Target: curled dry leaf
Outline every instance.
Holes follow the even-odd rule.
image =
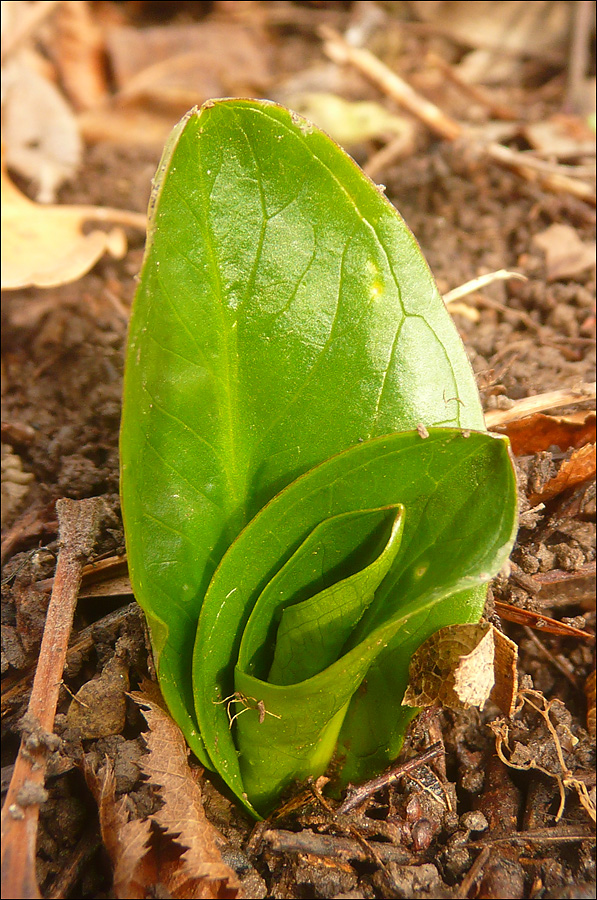
[[[510,408],[502,410],[490,410],[485,413],[485,424],[489,430],[494,431],[500,427],[533,415],[539,413],[595,399],[596,395],[596,383],[579,383],[574,389],[565,389],[548,392],[524,398],[514,402]]]
[[[149,726],[149,731],[145,736],[149,754],[141,760],[141,767],[151,782],[159,787],[163,805],[152,817],[153,821],[184,849],[179,862],[169,874],[168,888],[171,896],[178,898],[233,898],[239,896],[239,884],[234,872],[223,862],[218,845],[224,840],[207,819],[204,812],[200,787],[188,765],[186,743],[181,731],[166,712],[144,694],[132,693],[132,697],[143,707],[142,712]]]
[[[144,217],[139,214],[97,207],[42,205],[32,202],[15,187],[6,174],[2,170],[2,226],[4,238],[2,244],[2,289],[12,290],[30,286],[51,287],[75,281],[88,272],[105,252],[119,259],[126,253],[127,243],[123,229],[116,227],[107,232],[95,230],[85,234],[82,229],[85,222],[92,220],[144,227]]]
[[[530,495],[529,500],[532,506],[550,500],[567,489],[575,487],[596,476],[596,444],[588,444],[573,452],[569,459],[564,460],[557,474],[543,485],[540,491]]]
[[[20,457],[12,452],[9,446],[2,442],[1,449],[1,521],[2,527],[13,519],[22,505],[34,478],[33,474],[23,470],[22,463]]]
[[[570,11],[558,5],[545,9],[546,4],[529,4],[521,0],[507,0],[498,4],[488,0],[478,0],[474,3],[464,1],[432,3],[418,1],[410,4],[421,19],[465,46],[473,48],[491,48],[508,58],[522,52],[531,56],[553,59],[556,54],[563,53],[568,35]]]
[[[528,455],[547,450],[556,445],[562,452],[572,448],[577,449],[587,444],[596,442],[596,416],[594,411],[583,410],[569,415],[555,416],[538,413],[502,426],[497,426],[495,430],[508,436],[513,452],[516,456]]]
[[[482,708],[491,695],[496,704],[509,713],[513,705],[517,687],[516,664],[517,653],[515,645],[489,623],[484,622],[477,624],[457,624],[441,629],[424,642],[412,658],[410,668],[410,682],[403,700],[404,705],[415,707],[438,705],[450,708],[465,709],[474,706]]]
[[[512,716],[516,705],[518,692],[518,673],[517,669],[518,657],[518,648],[516,644],[500,631],[492,626],[492,630],[494,641],[494,669],[495,683],[490,696],[491,701],[507,716]]]
[[[141,29],[128,26],[114,27],[107,32],[107,50],[121,101],[132,104],[168,107],[174,113],[181,113],[190,107],[212,97],[231,95],[249,96],[265,89],[270,80],[269,43],[263,32],[244,23],[215,21],[209,18],[195,24],[173,25]]]

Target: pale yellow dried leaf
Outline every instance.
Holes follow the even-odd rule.
[[[2,118],[3,148],[6,164],[13,170],[34,182],[37,187],[36,199],[44,203],[54,202],[59,187],[74,176],[81,163],[83,146],[75,115],[55,84],[46,75],[35,68],[29,54],[21,52],[4,67],[2,72],[3,86]]]
[[[327,132],[332,138],[345,147],[351,146],[365,141],[390,135],[412,133],[412,126],[409,121],[386,110],[381,104],[370,101],[349,101],[340,96],[327,92],[302,92],[289,97],[288,105]]]
[[[494,668],[495,651],[494,647],[493,626],[486,622],[477,624],[457,624],[441,629],[424,642],[413,656],[410,666],[410,681],[403,702],[406,706],[423,707],[437,705],[453,708],[467,709],[471,706],[483,707],[489,696],[495,683]]]
[[[117,258],[122,258],[126,252],[127,246],[125,235],[121,228],[113,228],[109,232],[93,231],[85,235],[82,229],[85,222],[93,218],[103,218],[101,209],[95,216],[93,207],[42,205],[32,202],[17,189],[6,174],[2,171],[2,264],[1,281],[2,289],[12,290],[30,286],[53,287],[74,281],[85,275],[106,252]]]

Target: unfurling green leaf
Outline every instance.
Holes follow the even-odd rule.
[[[335,757],[339,785],[375,774],[397,756],[411,711],[401,705],[412,652],[441,626],[479,620],[487,582],[508,556],[515,529],[515,487],[506,440],[486,435],[474,379],[463,348],[414,238],[389,202],[332,140],[295,114],[265,101],[216,101],[189,113],[175,129],[160,164],[151,204],[148,243],[130,327],[121,439],[123,507],[131,581],[150,626],[159,680],[168,706],[201,762],[219,773],[251,813],[266,814],[293,781],[323,772]]]

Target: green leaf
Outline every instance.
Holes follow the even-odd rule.
[[[389,661],[403,683],[398,697],[384,696],[384,709],[399,710],[411,653],[396,652],[425,640],[438,626],[445,599],[486,582],[508,557],[515,528],[515,484],[506,441],[476,432],[467,437],[452,429],[434,429],[424,441],[413,431],[371,440],[335,456],[292,483],[258,514],[226,553],[205,597],[197,638],[194,670],[196,707],[200,726],[216,768],[239,798],[244,794],[264,812],[281,788],[308,772],[315,773],[314,755],[322,772],[330,761],[345,709],[374,661],[381,667]],[[280,606],[296,600],[285,585],[287,573],[308,556],[303,550],[321,543],[322,524],[359,510],[380,511],[382,503],[403,507],[388,545],[376,562],[380,583],[373,602],[364,612],[332,664],[325,657],[317,672],[304,670],[297,684],[271,684],[263,680],[265,661],[259,647],[271,645],[272,621],[280,620]],[[245,710],[238,718],[236,741],[222,699],[236,692],[264,705],[268,715],[259,723],[258,708]],[[384,743],[397,738],[391,715],[385,714],[375,739]],[[313,600],[300,601],[303,582],[300,572],[296,582],[300,600],[288,609],[312,608]],[[361,700],[372,720],[381,719],[367,692]],[[299,547],[284,566],[284,552]],[[481,609],[464,608],[477,619]],[[321,592],[317,601],[324,601],[330,590]],[[361,774],[371,774],[366,761]],[[269,585],[262,584],[269,572]]]
[[[312,562],[304,557],[308,553],[313,554],[308,538],[282,571],[289,586],[276,636],[273,662],[267,680],[276,684],[292,684],[312,677],[331,664],[342,654],[343,648],[374,597],[376,591],[390,569],[399,550],[404,524],[404,507],[398,505],[391,531],[386,545],[378,557],[370,564],[301,602],[297,600],[295,591],[305,562]],[[357,530],[354,523],[355,513],[349,513],[328,519],[314,529],[314,533],[324,526],[337,523],[339,519],[345,519],[354,536]],[[259,598],[252,615],[261,618],[267,605],[266,589]],[[331,533],[322,543],[322,554],[328,554],[328,546],[336,548],[336,533]],[[368,519],[368,512],[357,512],[356,517]],[[241,643],[239,662],[243,659],[243,647]],[[293,605],[286,605],[291,597]],[[364,559],[360,559],[360,565],[364,566]]]
[[[415,240],[394,208],[341,149],[303,118],[265,101],[232,100],[212,102],[190,112],[176,127],[163,153],[152,196],[147,247],[131,320],[126,364],[121,439],[121,490],[130,574],[135,595],[147,615],[161,688],[170,709],[202,763],[225,770],[205,708],[207,704],[232,742],[225,704],[215,704],[221,684],[234,691],[233,672],[249,610],[244,607],[224,652],[198,637],[194,676],[200,686],[201,729],[197,720],[192,674],[193,647],[203,604],[216,569],[242,530],[277,493],[335,455],[419,425],[483,430],[483,416],[468,359]],[[318,652],[331,654],[336,580],[351,579],[357,601],[346,621],[366,630],[378,628],[385,617],[384,580],[373,596],[359,574],[382,555],[392,513],[370,513],[377,523],[358,545],[368,512],[404,504],[406,528],[416,521],[404,497],[379,491],[373,504],[355,499],[337,513],[354,515],[354,538],[341,537],[341,523],[332,524],[336,558],[315,593],[328,591],[330,626]],[[324,523],[324,516],[287,543],[273,533],[237,571],[227,590],[244,590],[244,567],[260,573],[251,604],[312,531]],[[313,606],[268,619],[270,632],[283,620],[279,649],[267,661],[277,678],[286,669],[294,616],[304,616],[305,641],[301,667],[318,639],[309,612]],[[341,729],[347,761],[362,736],[358,697],[354,697]],[[454,600],[452,615],[478,616],[480,603],[466,595],[464,607]],[[367,685],[396,678],[376,662]],[[253,652],[256,663],[269,655],[262,646]],[[340,725],[330,724],[326,750]],[[205,636],[213,608],[198,629]],[[462,481],[462,498],[470,499],[469,485]],[[260,670],[249,677],[266,678],[270,669]],[[422,472],[421,491],[430,483]]]

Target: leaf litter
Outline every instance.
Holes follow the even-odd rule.
[[[513,311],[526,310],[543,324],[544,332],[528,332],[524,322],[504,322],[500,311],[484,308],[475,322],[458,317],[476,371],[484,378],[493,367],[498,375],[484,399],[499,400],[499,391],[516,403],[522,398],[566,388],[569,396],[562,405],[572,409],[579,398],[574,396],[575,385],[591,378],[594,325],[594,278],[589,268],[571,279],[553,280],[547,292],[542,281],[546,276],[544,252],[532,242],[532,235],[557,220],[572,225],[584,242],[591,240],[591,213],[571,196],[547,197],[538,184],[523,184],[507,172],[496,171],[490,179],[482,166],[436,142],[432,160],[424,147],[416,158],[405,158],[398,169],[392,168],[391,157],[380,177],[388,186],[388,194],[396,201],[422,243],[443,291],[502,266],[518,269],[529,277],[528,284],[510,288],[489,287],[489,292]],[[566,886],[589,882],[594,875],[586,863],[587,839],[573,796],[568,798],[565,821],[554,828],[549,808],[554,799],[544,775],[538,780],[531,770],[525,778],[524,791],[512,803],[523,831],[510,833],[517,856],[509,861],[506,842],[491,844],[494,834],[485,832],[479,842],[461,823],[448,844],[441,837],[431,868],[448,880],[453,879],[453,887],[437,880],[434,891],[459,891],[458,896],[472,896],[480,890],[502,896],[504,881],[499,882],[499,872],[509,871],[508,888],[513,896],[527,897],[530,883],[541,884],[548,895],[559,896]],[[56,338],[47,339],[44,345],[35,334],[40,322],[13,327],[11,313],[15,301],[23,302],[24,295],[16,292],[3,299],[7,313],[6,347],[11,351],[3,360],[3,397],[10,422],[35,423],[37,439],[33,444],[11,444],[23,459],[23,467],[37,474],[27,504],[39,498],[39,481],[56,486],[61,474],[70,476],[61,482],[84,490],[84,482],[67,457],[74,452],[66,429],[77,415],[84,424],[88,413],[80,411],[81,397],[86,395],[89,374],[101,382],[106,373],[97,367],[106,349],[92,337],[92,357],[80,341],[71,345],[71,366],[67,380],[57,369],[45,369],[60,388],[62,398],[60,406],[46,386],[48,376],[31,380],[32,369],[48,365],[47,352],[60,356],[61,350]],[[591,529],[596,497],[590,481],[556,495],[532,514],[520,538],[520,549],[525,551],[524,563],[526,575],[542,587],[538,594],[529,593],[504,574],[496,583],[496,597],[536,609],[561,610],[573,616],[580,610],[588,613],[586,629],[593,630],[593,610],[590,567],[594,565],[594,552],[569,534],[557,531],[567,523]],[[487,747],[473,709],[465,713],[440,714],[441,732],[454,772],[458,766],[459,791],[466,801],[481,806],[491,797],[491,787],[500,770],[484,755]],[[381,846],[403,854],[401,863],[391,870],[404,897],[413,895],[412,872],[422,872],[421,857],[405,857],[410,851],[401,843],[412,829],[416,835],[414,808],[420,796],[415,785],[412,794],[395,788],[371,801],[370,812],[382,818],[361,817],[357,822],[364,835],[372,825],[379,830],[372,843],[376,844],[384,828],[390,830],[390,819],[406,829],[399,837],[384,837]],[[321,871],[310,865],[295,866],[296,851],[288,850],[267,863],[266,879],[281,896],[295,896],[298,891],[330,897],[343,890],[369,895],[371,876],[363,877],[361,886],[354,874],[343,873],[324,856],[325,865]],[[531,670],[536,683],[547,697],[560,696],[572,712],[574,724],[585,719],[584,698],[577,695],[555,670],[554,663],[544,656],[537,661],[521,627],[506,625],[507,631],[521,643],[521,671]],[[577,672],[580,685],[594,664],[590,647],[581,647],[575,640],[541,635],[546,649]],[[540,145],[529,132],[536,153],[562,153],[567,162],[581,162],[585,178],[587,145],[583,129],[574,132],[574,122],[567,130],[567,146],[556,148],[549,134]],[[208,783],[204,789],[210,817],[235,845],[235,829],[239,824],[232,806]],[[540,60],[523,60],[514,56],[510,71],[517,72],[517,86],[511,85],[509,98],[524,106],[530,71],[538,84],[544,80]],[[83,424],[82,436],[95,446],[114,447],[114,431],[110,436],[110,403],[117,403],[117,390],[112,393],[104,385],[105,395],[95,406],[104,430],[102,439]],[[303,32],[298,45],[305,48],[316,24],[327,19],[328,13],[323,7],[288,7],[283,11],[288,21],[297,20]],[[37,857],[46,890],[69,858],[71,847],[62,835],[58,853],[61,861]],[[81,182],[69,189],[73,202],[88,203],[102,174],[101,165],[88,174],[83,169]],[[530,432],[526,459],[520,458],[523,491],[528,467],[537,464],[539,442],[549,439],[553,423],[546,423],[547,438]],[[138,129],[132,139],[127,127],[138,111],[131,107],[110,132],[116,144],[147,137]],[[551,457],[552,444],[564,451],[562,444],[571,439],[570,448],[580,449],[591,435],[565,426],[566,433],[540,450]],[[409,33],[398,71],[418,70],[424,54],[420,52],[415,66],[412,61],[412,46],[421,47],[421,38]],[[539,124],[550,121],[554,104],[540,90],[532,96],[537,105]],[[500,814],[513,797],[512,782],[504,779],[493,805]],[[474,857],[459,850],[457,844],[464,834],[481,850],[481,866],[474,865]],[[309,825],[291,824],[295,838],[303,834],[327,837],[319,834],[325,827],[312,818]],[[111,178],[128,177],[132,168],[138,168],[139,156],[132,164],[123,151],[121,169],[116,168]],[[94,897],[100,890],[96,863],[87,867],[85,877]],[[488,69],[486,59],[475,58],[474,46],[469,70],[498,72],[493,49],[493,65]],[[9,571],[17,568],[22,579],[31,578],[31,561],[24,563],[18,556],[9,562]],[[68,332],[77,333],[85,320],[78,309],[69,310]],[[81,292],[96,291],[102,267],[81,281]],[[125,260],[113,264],[125,288],[132,266]],[[586,398],[575,421],[582,429],[591,427],[590,411],[586,416]],[[440,106],[452,111],[458,108],[455,100],[434,89]],[[327,20],[336,27],[344,28],[346,13],[332,10]],[[564,337],[568,341],[566,357],[545,342]],[[397,888],[377,881],[375,889],[380,896],[395,896]],[[31,360],[15,356],[14,350],[26,337]],[[122,755],[117,753],[115,779],[122,789]],[[433,740],[434,720],[425,719],[426,740]],[[495,97],[505,97],[502,84],[487,86]],[[48,823],[42,814],[42,838],[48,848]],[[581,768],[593,765],[585,749],[580,756]],[[359,99],[381,99],[365,87]],[[589,712],[594,713],[594,679],[592,692],[588,689]],[[101,133],[101,110],[95,114],[96,133]],[[48,324],[56,323],[57,313],[48,307]],[[480,107],[469,100],[471,115],[480,115]],[[264,896],[262,884],[248,893],[252,896]],[[324,878],[322,871],[334,875],[336,888]],[[508,413],[509,409],[488,409],[490,415]],[[62,790],[68,792],[69,775],[61,779]],[[400,880],[405,869],[410,869],[410,882]],[[70,876],[71,896],[73,879],[80,878],[75,867]],[[30,548],[31,536],[15,548]],[[143,198],[132,204],[131,208],[143,209]],[[379,144],[357,152],[375,153]],[[45,288],[48,299],[57,296],[53,289]],[[77,791],[68,799],[74,811]],[[12,716],[3,719],[5,727],[11,728]],[[290,36],[285,31],[280,46],[285,46]],[[7,396],[4,392],[4,375],[10,388]],[[312,44],[303,59],[313,57]],[[47,785],[54,797],[56,784]],[[385,57],[380,43],[375,48]],[[552,475],[557,474],[558,457]],[[544,730],[540,743],[548,738]],[[429,10],[433,4],[420,4]],[[419,130],[417,141],[424,141]],[[24,515],[33,514],[28,506]],[[278,55],[274,69],[281,63]],[[167,131],[171,122],[161,126]],[[98,326],[106,327],[100,317]],[[98,151],[96,161],[104,157]],[[249,836],[246,830],[242,846]],[[144,841],[139,836],[138,849]],[[468,787],[478,785],[471,793]],[[411,753],[416,744],[405,751]],[[154,137],[159,144],[163,137]]]
[[[166,712],[145,693],[134,692],[130,695],[141,708],[149,729],[144,735],[148,753],[140,758],[140,766],[149,783],[156,788],[161,804],[160,808],[144,819],[130,818],[130,808],[126,796],[116,801],[114,772],[109,761],[96,773],[89,764],[85,770],[86,779],[98,803],[102,836],[114,868],[114,887],[117,898],[145,898],[156,885],[163,885],[172,898],[206,898],[234,898],[240,896],[240,886],[235,872],[223,862],[219,846],[223,845],[223,838],[205,816],[199,779],[188,765],[188,751],[181,732]]]
[[[142,215],[102,207],[37,204],[30,200],[16,188],[3,169],[2,174],[2,225],[4,236],[2,244],[2,290],[12,290],[32,286],[48,288],[78,280],[106,253],[117,259],[123,258],[127,249],[126,235],[121,227],[113,227],[109,231],[95,230],[85,233],[82,228],[86,222],[95,220],[107,223],[120,223],[143,229],[146,221]]]

